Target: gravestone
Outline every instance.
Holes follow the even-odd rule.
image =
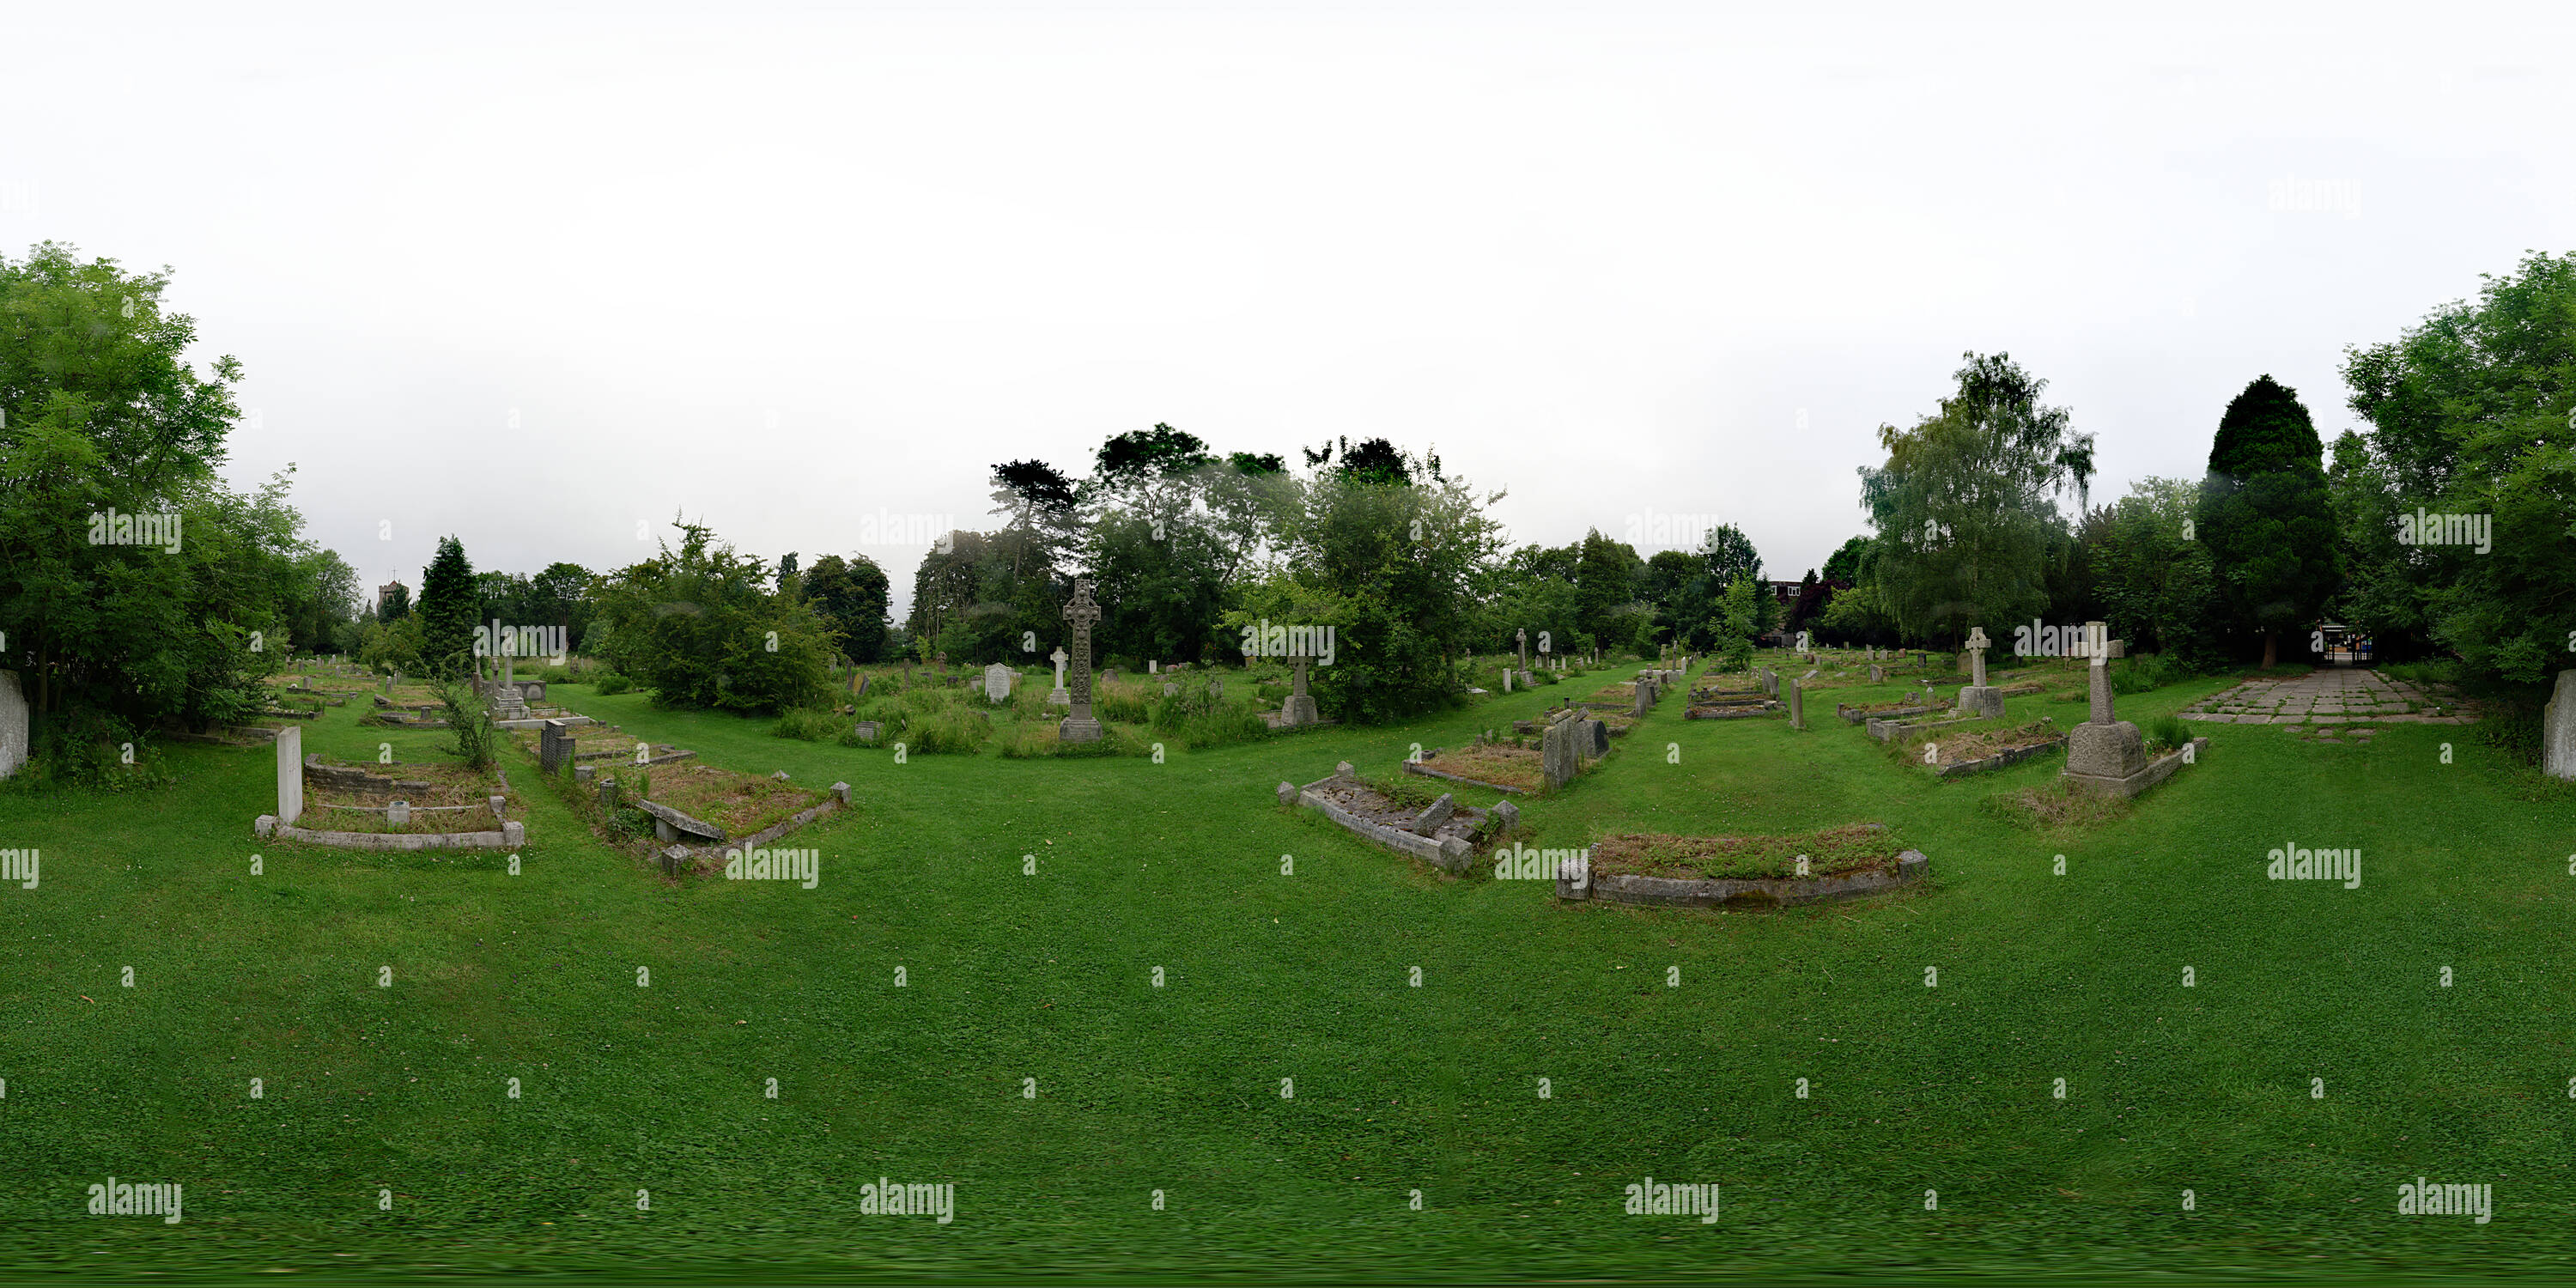
[[[1046,705],[1054,707],[1069,707],[1071,700],[1065,686],[1065,666],[1069,656],[1060,644],[1048,656],[1055,669],[1055,685],[1046,700]]]
[[[1091,628],[1101,618],[1101,612],[1093,598],[1090,579],[1077,579],[1073,598],[1063,612],[1073,631],[1072,665],[1073,675],[1069,713],[1059,726],[1059,739],[1063,742],[1094,742],[1102,740],[1102,729],[1092,715]]]
[[[881,734],[881,723],[874,721],[859,721],[854,723],[854,736],[864,741],[872,743],[878,740]]]
[[[1980,626],[1975,626],[1966,641],[1972,678],[1959,692],[1955,713],[1962,716],[2000,718],[2005,714],[2002,690],[1987,684],[1986,652],[1992,643]]]
[[[2576,668],[2558,673],[2551,700],[2545,705],[2542,726],[2542,768],[2544,773],[2557,778],[2576,780]],[[0,683],[0,699],[5,699],[6,685]],[[0,777],[5,777],[5,769],[0,769]]]
[[[574,756],[574,741],[569,723],[562,719],[546,719],[540,727],[540,759],[542,771],[550,775],[559,773],[563,764]]]
[[[1610,748],[1610,738],[1606,723],[1597,719],[1587,719],[1581,722],[1583,727],[1583,739],[1586,745],[1588,757],[1595,758],[1605,755]]]
[[[1519,817],[1519,809],[1509,801],[1505,800],[1497,803],[1489,812],[1489,817],[1496,822],[1498,831],[1508,831],[1517,824]]]
[[[1528,655],[1527,640],[1527,633],[1525,628],[1518,628],[1516,632],[1516,640],[1518,659],[1517,669],[1527,672],[1527,659]]]
[[[1870,683],[1874,685],[1885,683],[1885,675],[1883,667],[1873,664],[1868,668]]]
[[[598,779],[597,784],[599,804],[604,811],[614,812],[619,804],[619,793],[618,780],[612,776]]]
[[[1294,672],[1292,692],[1282,705],[1282,724],[1289,727],[1298,727],[1319,723],[1320,715],[1315,699],[1308,694],[1308,658],[1302,654],[1294,656]]]
[[[2116,720],[2107,665],[2107,649],[2094,647],[2091,666],[2090,719],[2070,730],[2064,776],[2118,782],[2145,770],[2147,763],[2142,736],[2134,723]]]
[[[1224,683],[1221,677],[1212,677],[1209,686],[1209,695],[1212,702],[1222,702],[1223,692]]]
[[[1453,794],[1443,793],[1433,803],[1418,814],[1408,825],[1407,830],[1418,836],[1430,836],[1455,813],[1455,803]]]
[[[1634,686],[1634,700],[1633,717],[1642,720],[1649,712],[1655,700],[1655,687],[1652,680],[1639,679]]]
[[[1577,733],[1569,721],[1554,721],[1545,730],[1542,741],[1542,772],[1550,788],[1561,788],[1571,781],[1579,771],[1574,739]]]
[[[860,675],[855,693],[855,697],[862,699],[865,697],[872,682],[872,676]]]
[[[1162,687],[1163,695],[1167,698],[1176,698],[1179,693],[1179,684],[1167,682]]]
[[[406,826],[410,823],[411,808],[407,800],[393,800],[386,808],[385,816],[389,824],[396,827]]]
[[[1513,672],[1510,668],[1506,668],[1503,673],[1503,691],[1508,694],[1513,692]]]
[[[1793,679],[1788,683],[1790,724],[1793,729],[1803,730],[1805,726],[1803,720],[1803,680]]]
[[[983,691],[989,702],[997,705],[1009,700],[1012,685],[1013,673],[1009,667],[997,662],[986,667],[983,676]]]
[[[304,806],[301,740],[301,727],[289,727],[280,731],[276,740],[277,794],[277,817],[281,826],[293,826],[300,817]]]
[[[21,690],[17,673],[0,669],[0,781],[10,778],[28,759],[30,736],[29,710]]]

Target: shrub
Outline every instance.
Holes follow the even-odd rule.
[[[595,684],[596,692],[602,695],[614,695],[629,692],[633,687],[633,681],[621,672],[609,671],[599,674]]]
[[[2126,695],[2148,692],[2190,678],[2192,670],[2165,654],[2151,654],[2127,658],[2111,668],[2111,686],[2115,694]]]
[[[822,741],[834,738],[839,733],[850,730],[851,726],[835,713],[811,708],[796,708],[784,712],[771,730],[773,736],[810,741]]]
[[[464,680],[448,678],[437,681],[434,690],[443,708],[451,737],[450,750],[462,759],[468,767],[479,770],[493,767],[502,735],[481,699]]]
[[[2149,755],[2154,755],[2180,747],[2189,742],[2192,735],[2179,716],[2170,714],[2153,719],[2144,732]]]

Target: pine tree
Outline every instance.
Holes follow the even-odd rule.
[[[432,562],[424,571],[422,592],[418,610],[422,625],[422,660],[436,674],[459,674],[470,670],[474,628],[479,614],[479,602],[474,589],[474,574],[459,540],[453,535],[441,538]]]
[[[2216,433],[2198,505],[2198,538],[2207,546],[2214,566],[2217,598],[2236,627],[2262,633],[2264,667],[2278,663],[2280,633],[2307,628],[2340,581],[2338,534],[2322,464],[2323,448],[2309,415],[2292,390],[2264,374],[2253,381],[2229,404]]]

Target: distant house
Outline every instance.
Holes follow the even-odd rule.
[[[405,589],[398,579],[378,587],[374,609],[378,615],[382,614],[388,602]]]

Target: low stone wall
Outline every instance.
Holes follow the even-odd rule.
[[[1811,878],[1688,879],[1625,875],[1591,877],[1582,883],[1561,876],[1557,883],[1558,898],[1572,901],[1586,899],[1645,906],[1757,909],[1866,897],[1921,884],[1929,877],[1929,859],[1918,851],[1908,850],[1899,855],[1893,870],[1873,870]]]
[[[1297,803],[1303,807],[1317,810],[1337,824],[1369,841],[1430,862],[1444,871],[1463,874],[1473,862],[1473,849],[1467,842],[1453,837],[1438,841],[1358,818],[1315,790],[1338,780],[1356,782],[1356,778],[1339,773],[1333,774],[1298,788]]]
[[[1870,736],[1884,742],[1894,740],[1901,745],[1910,743],[1946,728],[1974,722],[1983,717],[1911,722],[1880,718],[1872,718],[1865,723]]]
[[[1930,706],[1918,706],[1879,710],[1860,709],[1838,704],[1835,712],[1848,723],[1857,724],[1880,720],[1897,720],[1912,716],[1934,713],[1938,708]]]
[[[2047,742],[2010,749],[1995,756],[1938,767],[1938,776],[1945,779],[2000,769],[2041,754],[2064,749],[2068,739],[2060,737]]]
[[[255,823],[256,834],[263,839],[276,838],[342,848],[400,851],[473,848],[514,848],[524,845],[524,824],[516,821],[504,822],[500,830],[457,833],[368,833],[314,830],[291,826],[279,826],[275,815],[261,815]]]

